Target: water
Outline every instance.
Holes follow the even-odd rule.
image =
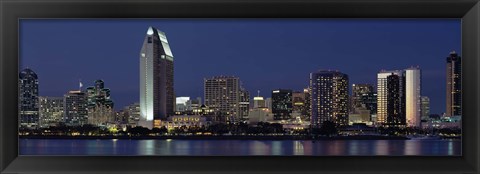
[[[235,156],[258,155],[280,155],[284,156],[297,155],[304,155],[327,156],[331,155],[342,156],[371,156],[380,155],[397,156],[410,155],[433,156],[456,156],[461,155],[461,140],[340,140],[318,141],[313,142],[310,140],[173,140],[169,139],[165,140],[139,140],[119,139],[97,140],[45,139],[20,139],[20,155],[117,155],[128,156],[132,155],[189,156]]]

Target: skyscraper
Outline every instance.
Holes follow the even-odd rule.
[[[405,96],[406,102],[405,100],[406,112],[406,120],[407,126],[412,127],[420,127],[421,117],[421,72],[419,68],[417,67],[413,67],[409,68],[404,71],[405,77],[405,90],[406,98]]]
[[[113,122],[115,120],[114,113],[115,115],[114,108],[114,102],[110,98],[110,89],[104,87],[104,80],[96,80],[94,86],[88,87],[86,92],[87,96],[88,119],[88,123],[99,126],[104,125],[109,122]]]
[[[257,96],[253,98],[254,102],[253,100],[253,108],[265,108],[266,104],[265,106],[265,101],[263,97],[259,96]]]
[[[461,57],[454,51],[452,51],[447,59],[446,58],[447,63],[446,92],[446,116],[458,116],[462,115],[462,87],[461,82],[462,76],[462,72]]]
[[[38,78],[37,74],[29,68],[26,68],[19,73],[19,110],[20,126],[24,127],[33,128],[37,128],[39,125],[39,93],[38,89],[39,85]]]
[[[338,125],[348,125],[348,109],[349,111],[348,94],[349,80],[347,75],[337,71],[319,71],[310,74],[311,100],[311,123],[313,127],[318,127],[322,126],[325,121],[331,121]]]
[[[250,95],[248,91],[246,89],[242,88],[241,88],[240,92],[239,111],[240,119],[243,120],[247,120],[248,118],[250,106]]]
[[[386,124],[391,125],[396,125],[396,126],[400,125],[404,125],[406,121],[404,120],[406,119],[405,115],[403,98],[404,90],[401,88],[405,85],[402,84],[403,80],[402,81],[403,75],[399,75],[395,74],[392,73],[391,75],[387,76],[386,90],[387,98],[386,103],[387,109],[386,111],[387,115],[386,120]]]
[[[386,71],[382,71],[377,74],[377,123],[399,126],[420,127],[421,107],[421,75],[419,67],[413,67],[404,70]]]
[[[84,92],[80,91],[69,91],[68,93],[64,95],[64,115],[63,120],[67,125],[74,126],[83,125],[88,123],[87,96]]]
[[[153,27],[149,27],[146,34],[140,54],[140,109],[141,119],[139,122],[140,126],[151,128],[160,126],[161,120],[165,120],[169,115],[173,115],[175,107],[174,88],[174,76],[173,55],[166,37],[165,33]]]
[[[358,108],[367,109],[371,111],[370,115],[371,114],[376,114],[377,107],[376,94],[374,90],[374,88],[372,84],[352,84],[351,108],[350,112],[355,112],[355,109]]]
[[[234,122],[239,120],[243,117],[239,110],[240,108],[241,96],[241,90],[240,81],[238,77],[230,76],[218,76],[210,78],[204,78],[204,104],[208,107],[213,110],[215,114],[221,121],[230,122]]]
[[[293,112],[292,95],[292,90],[286,89],[278,89],[272,91],[272,96],[271,94],[272,102],[272,112],[274,115],[274,120],[287,120],[291,118],[292,110]]]
[[[392,118],[399,117],[404,117],[404,112],[403,108],[405,108],[400,104],[404,103],[404,91],[403,93],[404,84],[403,71],[399,70],[392,71],[388,71],[382,70],[377,75],[377,115],[376,122],[379,124],[394,124],[396,121],[393,120],[400,120],[400,118],[394,119]],[[398,91],[390,91],[398,87]],[[394,76],[398,76],[398,81],[394,81],[396,80]],[[400,102],[396,105],[390,102]],[[390,75],[390,80],[387,79]],[[396,108],[396,111],[393,111],[394,108]],[[396,112],[393,116],[392,114]]]
[[[422,96],[421,99],[421,120],[428,120],[430,115],[430,101],[429,97],[425,96]]]
[[[40,126],[43,127],[55,126],[62,121],[64,105],[63,101],[64,103],[63,97],[39,97],[39,108]]]
[[[310,107],[309,104],[311,102],[307,101],[309,98],[309,96],[308,89],[304,89],[303,91],[297,91],[293,92],[292,97],[292,103],[293,107],[292,111],[293,113],[301,116],[301,119],[305,120],[310,115],[308,109]]]

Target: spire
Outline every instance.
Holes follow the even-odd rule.
[[[154,30],[153,27],[150,26],[147,31],[148,36],[149,35],[153,35],[154,34]]]
[[[260,95],[260,90],[257,90],[257,97],[261,97],[260,96],[259,93]]]

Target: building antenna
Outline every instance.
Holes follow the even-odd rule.
[[[260,95],[260,90],[257,90],[257,97],[261,97],[260,96],[259,93]]]

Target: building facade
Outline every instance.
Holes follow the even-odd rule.
[[[57,126],[61,121],[62,123],[63,115],[64,103],[63,97],[39,97],[39,109],[40,123],[40,127],[44,127]]]
[[[141,116],[140,125],[144,127],[151,128],[160,126],[160,120],[165,119],[170,115],[174,114],[175,107],[174,84],[174,74],[173,55],[166,37],[165,33],[153,27],[149,27],[146,34],[143,45],[140,52],[140,111]]]
[[[240,85],[240,80],[238,77],[230,76],[218,76],[210,78],[204,78],[204,104],[209,108],[214,110],[216,116],[218,116],[222,121],[227,122],[234,122],[238,121],[242,118],[242,114],[240,112],[240,106],[242,89]]]
[[[407,126],[412,127],[420,127],[421,121],[421,117],[422,113],[421,108],[421,70],[417,67],[413,67],[406,69],[404,73],[405,75],[405,92],[406,96],[405,99],[406,99],[405,104],[406,108],[406,120]]]
[[[461,57],[453,50],[446,59],[447,63],[446,91],[446,117],[453,116],[458,116],[462,115],[462,87],[461,82],[462,76],[462,72]]]
[[[291,119],[291,117],[293,109],[292,97],[293,91],[288,89],[278,89],[272,91],[272,96],[271,94],[272,102],[272,110],[271,110],[274,115],[274,120],[286,120]]]
[[[377,74],[377,125],[401,126],[416,127],[420,127],[421,119],[421,71],[417,66],[402,70],[388,71],[382,71]]]
[[[422,96],[421,99],[421,120],[429,120],[430,114],[430,101],[429,97],[425,96]]]
[[[28,68],[26,68],[19,73],[19,121],[21,127],[34,128],[38,128],[39,124],[39,92],[38,90],[39,86],[38,77],[36,73],[32,70]]]
[[[348,125],[349,102],[348,97],[349,80],[347,75],[337,71],[319,71],[310,74],[311,100],[311,125],[314,127],[321,127],[325,121],[330,121],[340,126],[344,126]]]
[[[402,118],[404,117],[404,107],[402,107],[401,103],[404,103],[404,94],[403,89],[405,85],[404,84],[403,71],[399,70],[389,71],[381,70],[377,75],[377,110],[376,121],[377,125],[388,124],[403,124]],[[392,88],[397,88],[399,91],[392,91]],[[396,104],[391,102],[398,102]],[[396,81],[394,80],[399,79]]]
[[[239,111],[240,118],[242,121],[247,120],[248,120],[250,105],[250,95],[248,91],[246,89],[242,88],[240,92]]]
[[[88,123],[94,125],[99,126],[103,126],[108,125],[106,124],[115,120],[114,102],[110,99],[110,89],[104,87],[104,80],[97,80],[94,82],[94,86],[87,87],[86,92],[87,97],[88,119]]]
[[[372,112],[369,114],[376,114],[377,110],[377,95],[372,84],[352,84],[351,109],[350,112],[354,113],[355,112],[357,108],[366,109],[370,110]]]
[[[80,91],[69,91],[68,93],[64,95],[64,112],[63,121],[66,125],[73,126],[78,126],[83,125],[88,123],[88,115],[87,100],[87,96],[84,92]]]

